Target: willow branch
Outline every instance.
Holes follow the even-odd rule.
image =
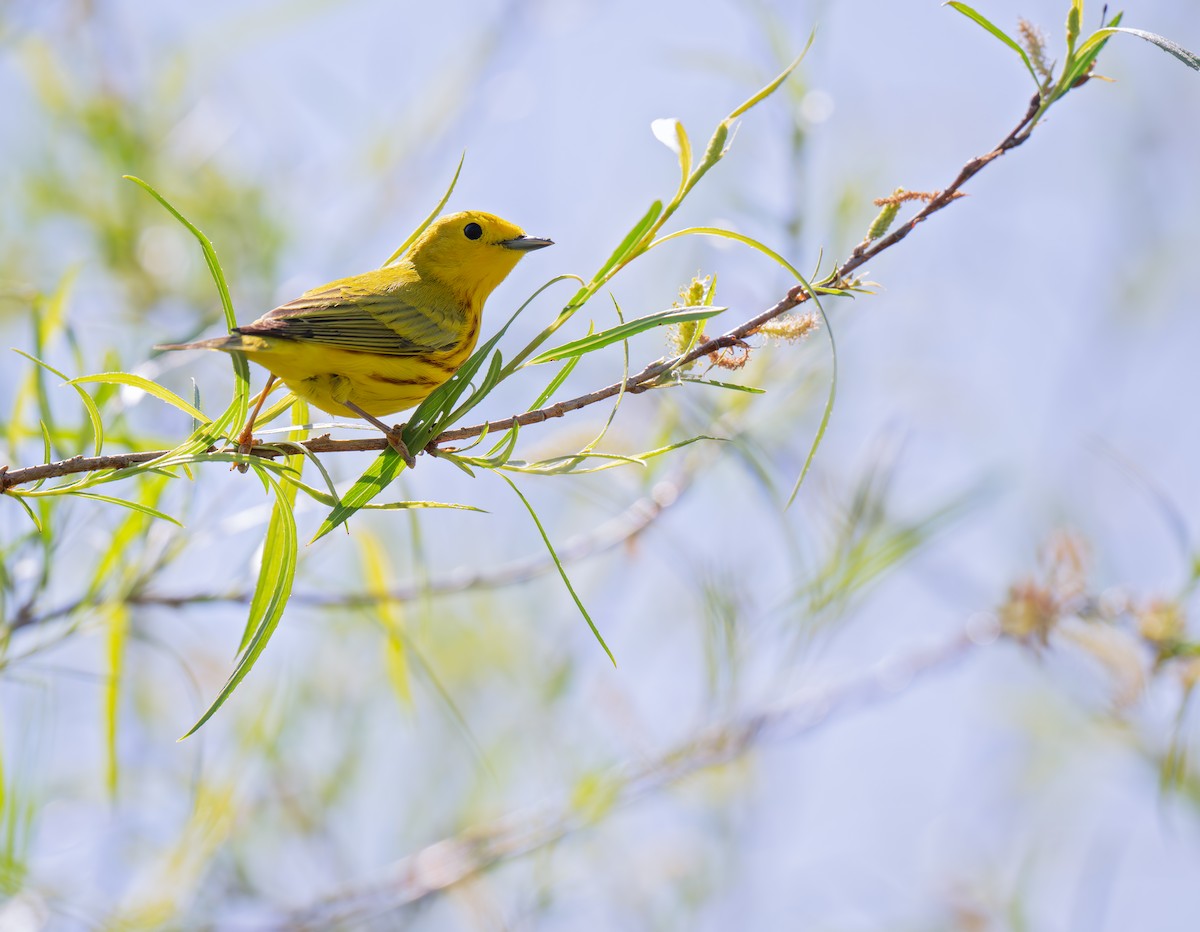
[[[686,354],[654,362],[624,380],[580,396],[507,418],[446,431],[433,440],[431,447],[478,437],[486,432],[503,432],[515,426],[524,427],[550,420],[614,397],[623,392],[633,395],[667,384],[670,373],[691,362],[742,345],[765,324],[811,300],[812,296],[802,285],[797,285],[773,306],[722,335],[702,341]],[[919,224],[954,201],[964,184],[991,162],[1025,142],[1030,136],[1042,100],[1035,94],[1023,119],[993,150],[968,162],[949,186],[934,196],[919,212],[882,239],[861,243],[824,283],[832,287],[844,281],[869,260],[900,242]],[[89,457],[79,456],[61,461],[12,470],[0,465],[0,493],[21,484],[78,473],[120,469],[143,464],[168,453],[164,450]],[[388,446],[385,437],[350,440],[333,440],[326,435],[302,443],[312,453],[340,453],[358,451],[381,451]],[[288,451],[268,445],[259,445],[250,450],[251,455],[274,459]]]
[[[627,805],[666,788],[705,769],[734,761],[765,742],[798,739],[845,715],[883,703],[926,679],[927,675],[947,671],[970,656],[991,637],[972,637],[966,630],[933,647],[876,667],[871,672],[836,684],[797,695],[772,708],[756,711],[704,730],[647,763],[614,771],[609,777],[617,805]],[[567,803],[520,811],[495,822],[431,844],[397,861],[378,882],[339,892],[285,916],[287,929],[320,929],[345,926],[367,917],[376,918],[435,896],[490,869],[554,843],[594,823],[576,803]]]

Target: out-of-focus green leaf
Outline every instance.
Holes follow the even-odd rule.
[[[117,747],[119,711],[125,654],[129,628],[129,612],[124,602],[114,601],[105,605],[108,618],[107,643],[107,675],[104,685],[104,714],[105,720],[106,786],[110,799],[116,799],[119,777],[119,756]]]
[[[388,597],[389,564],[384,546],[375,536],[368,533],[359,533],[358,539],[367,594],[375,599],[371,607],[380,621],[385,632],[386,644],[384,659],[387,675],[402,706],[411,711],[413,704],[413,699],[407,647],[407,636],[401,610],[397,603]]]
[[[85,492],[77,492],[76,495],[121,505],[131,510],[108,536],[107,546],[96,563],[87,592],[89,598],[95,597],[107,583],[111,591],[116,590],[114,599],[119,601],[121,585],[126,584],[129,568],[125,567],[125,574],[118,574],[116,570],[128,557],[129,548],[144,535],[148,517],[159,518],[179,525],[176,521],[155,508],[166,487],[166,479],[162,477],[151,477],[141,483],[141,503],[116,499]]]
[[[387,267],[404,255],[416,240],[438,216],[444,208],[450,197],[458,181],[465,159],[466,152],[464,150],[451,181],[443,196],[436,206],[409,236],[388,258],[380,267]]]

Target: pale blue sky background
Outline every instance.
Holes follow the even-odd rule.
[[[841,366],[838,406],[809,483],[779,530],[778,508],[733,468],[718,467],[626,564],[580,567],[576,580],[622,664],[613,671],[554,580],[503,602],[522,651],[578,654],[576,722],[542,722],[543,758],[526,746],[537,701],[514,682],[461,700],[485,746],[524,731],[503,792],[479,805],[489,815],[563,791],[563,773],[660,750],[705,720],[692,674],[704,661],[694,638],[680,638],[689,565],[733,574],[765,615],[796,585],[788,534],[807,541],[825,508],[891,443],[901,448],[891,507],[914,517],[985,481],[987,501],[866,602],[850,627],[799,660],[785,694],[938,641],[999,600],[1051,528],[1073,525],[1097,542],[1097,578],[1143,594],[1176,591],[1186,562],[1155,504],[1117,459],[1157,486],[1193,526],[1200,501],[1194,399],[1200,396],[1200,326],[1194,280],[1200,193],[1200,76],[1136,38],[1111,42],[1100,69],[1117,83],[1091,83],[1055,109],[1031,141],[971,182],[968,196],[868,267],[879,294],[830,306]],[[263,186],[288,236],[274,294],[232,289],[243,319],[314,284],[378,264],[436,202],[464,148],[467,161],[450,207],[489,209],[558,244],[524,262],[490,304],[493,322],[553,273],[591,273],[651,199],[671,194],[676,162],[648,130],[655,117],[682,118],[699,149],[717,121],[779,67],[771,45],[796,52],[818,22],[817,41],[795,80],[816,114],[803,161],[789,162],[785,96],[746,117],[730,154],[681,213],[677,225],[722,221],[785,250],[801,269],[850,249],[874,214],[868,200],[896,188],[937,189],[1003,137],[1025,110],[1031,82],[1013,55],[954,11],[923,0],[770,4],[773,38],[748,3],[539,2],[102,4],[89,46],[127,87],[173,102],[181,117],[164,141],[174,173],[149,180],[170,198],[187,191],[190,172],[209,158]],[[998,646],[887,704],[762,752],[738,789],[711,783],[639,804],[553,854],[558,903],[537,928],[939,928],[954,901],[1021,902],[1030,929],[1191,929],[1200,849],[1197,811],[1158,797],[1155,772],[1086,715],[1098,687],[1086,662]],[[299,767],[321,770],[324,752],[353,727],[374,735],[372,770],[333,828],[355,860],[330,869],[265,843],[257,855],[278,906],[378,874],[392,860],[448,831],[458,788],[484,780],[469,749],[445,750],[452,729],[432,711],[398,728],[393,716],[339,720],[335,696],[305,744],[289,748]],[[196,743],[170,743],[199,699],[178,684],[160,724],[127,737],[129,760],[151,789],[113,811],[70,794],[49,808],[37,844],[42,877],[82,876],[83,898],[104,903],[129,882],[128,863],[110,853],[185,808],[173,778],[230,753],[232,715]],[[434,569],[493,565],[538,545],[507,490],[429,465],[408,480],[412,497],[477,503],[495,513],[425,521]],[[662,309],[696,268],[720,272],[719,301],[744,317],[775,302],[788,281],[766,263],[696,240],[665,249],[618,279],[612,290],[628,313]],[[68,264],[85,263],[71,313],[96,343],[118,345],[130,366],[157,340],[178,338],[181,312],[168,306],[137,329],[111,311],[111,292],[77,231],[43,226],[33,284],[48,287]],[[39,721],[38,759],[63,779],[99,739],[94,684],[49,675],[5,701],[6,735]],[[379,645],[358,634],[327,657],[334,635],[295,608],[238,701],[284,704],[311,680],[354,681],[356,649],[370,656]],[[251,552],[265,516],[257,484],[218,478],[198,490],[193,561],[176,572],[221,580]],[[587,529],[637,494],[632,478],[612,489],[591,480],[526,485],[558,540]],[[144,622],[217,681],[236,640],[242,610],[215,608],[202,617],[150,612]],[[48,140],[17,58],[0,56],[0,99],[5,100],[4,187]],[[757,425],[782,490],[798,471],[820,411],[814,400],[798,419]],[[1200,6],[1177,0],[1130,0],[1125,21],[1200,48]],[[228,363],[214,356],[173,356],[161,378],[183,391],[194,375],[213,404],[229,384]],[[34,34],[59,42],[64,5],[39,3],[7,10],[10,52]],[[1058,43],[1066,0],[979,4],[1005,27],[1023,14]],[[488,888],[502,915],[521,917],[528,874],[548,869],[543,861],[507,869]],[[165,217],[144,248],[184,270],[200,258]],[[696,867],[711,893],[693,915],[664,879]],[[484,414],[508,415],[541,387],[528,380],[500,395]],[[1151,734],[1166,734],[1171,695],[1147,698]],[[95,667],[98,642],[64,648],[59,664]],[[380,817],[399,797],[424,802],[402,827]],[[315,558],[344,569],[355,562],[345,537]],[[647,417],[631,398],[618,436],[636,437]],[[471,915],[443,903],[424,918],[434,925]],[[527,335],[556,310],[549,302],[517,325]],[[591,388],[614,373],[584,366],[575,385]],[[789,244],[782,222],[799,210],[801,242]],[[24,345],[21,327],[5,323],[6,345]],[[751,674],[745,704],[762,698]],[[348,479],[363,463],[336,463]],[[186,76],[171,90],[172,63]],[[646,340],[642,361],[662,351]]]

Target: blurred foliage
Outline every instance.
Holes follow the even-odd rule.
[[[640,353],[660,353],[635,403],[622,388],[582,417],[470,438],[414,477],[388,452],[351,474],[295,445],[313,431],[303,406],[280,400],[262,422],[291,414],[275,461],[224,450],[250,399],[244,370],[228,407],[173,393],[92,336],[93,315],[120,320],[140,344],[164,307],[181,301],[196,334],[233,311],[222,269],[242,293],[269,294],[285,239],[270,185],[223,162],[187,55],[164,54],[142,72],[93,41],[104,5],[78,2],[44,35],[0,27],[5,53],[35,92],[34,132],[20,141],[0,245],[5,310],[30,351],[12,367],[0,435],[9,466],[121,450],[169,449],[153,461],[27,483],[0,498],[0,694],[0,893],[0,922],[148,929],[254,925],[297,928],[561,924],[584,881],[619,926],[702,924],[709,904],[751,877],[741,811],[766,769],[755,751],[768,740],[788,741],[964,660],[998,638],[1021,658],[1085,657],[1105,688],[1073,696],[1083,715],[1119,730],[1169,793],[1200,802],[1189,709],[1200,668],[1192,605],[1199,567],[1172,592],[1135,593],[1106,582],[1081,535],[1055,535],[1032,573],[948,642],[842,683],[805,679],[814,645],[828,650],[891,581],[986,502],[987,487],[941,490],[904,515],[892,507],[904,460],[894,444],[871,447],[857,472],[825,476],[797,522],[779,514],[797,473],[807,473],[833,408],[836,362],[825,308],[769,320],[721,349],[691,357],[720,312],[717,269],[687,277],[674,308],[630,315],[604,293],[621,270],[677,236],[704,236],[752,247],[813,298],[863,293],[863,283],[828,274],[809,284],[795,267],[805,229],[795,191],[767,209],[743,208],[787,245],[779,252],[722,226],[662,230],[698,182],[726,154],[738,118],[779,89],[784,159],[800,177],[818,98],[787,70],[721,121],[701,153],[677,119],[656,120],[652,130],[679,161],[675,193],[627,212],[638,219],[587,280],[565,275],[575,292],[528,343],[514,350],[497,333],[456,381],[411,416],[413,450],[460,421],[510,376],[538,365],[534,409],[636,372]],[[964,4],[953,4],[1025,60],[1046,107],[1086,80],[1117,19],[1085,37],[1075,1],[1057,78],[1040,32],[1022,24],[1019,43]],[[521,35],[516,19],[468,47],[461,73],[413,117],[434,146],[452,108]],[[1025,922],[1019,880],[1007,889],[950,889],[940,926],[977,929],[1001,914],[1016,928]],[[441,482],[471,475],[472,503],[490,515],[415,497],[433,470]],[[621,690],[597,675],[599,649],[581,633],[580,612],[622,664]],[[780,70],[790,57],[775,13],[760,3],[754,19]],[[161,207],[197,221],[209,269]],[[863,205],[851,193],[839,197],[832,242]],[[238,687],[237,698],[186,744],[174,743],[188,722],[202,723]],[[175,207],[120,181],[124,173],[153,179]],[[354,535],[301,546],[353,517]],[[136,404],[146,395],[176,418],[161,424]],[[911,196],[898,191],[884,205],[892,225]],[[218,477],[248,460],[258,483]],[[1171,709],[1170,727],[1149,720],[1153,698]],[[649,814],[629,804],[653,795],[665,804]],[[372,144],[391,166],[397,144]],[[105,286],[78,299],[81,278]],[[387,485],[398,501],[374,501]]]
[[[106,51],[95,34],[116,28],[95,10],[80,5],[52,35],[18,34],[5,52],[33,92],[39,118],[11,149],[15,170],[5,187],[6,211],[17,221],[0,235],[0,279],[13,283],[9,301],[0,301],[0,315],[23,312],[23,297],[85,256],[121,289],[110,310],[131,326],[143,320],[164,300],[187,303],[197,333],[219,320],[206,271],[150,201],[119,179],[126,173],[154,177],[187,193],[181,202],[190,213],[203,207],[206,230],[222,245],[230,271],[246,294],[262,302],[272,291],[285,235],[267,191],[257,180],[239,180],[236,170],[220,162],[219,149],[230,127],[190,82],[192,63],[183,55],[162,55],[143,67],[151,73],[134,75],[138,66]]]
[[[1000,633],[1040,652],[1053,644],[1059,650],[1083,652],[1105,675],[1107,707],[1099,706],[1099,713],[1118,721],[1129,721],[1150,699],[1167,697],[1176,710],[1167,742],[1148,737],[1147,754],[1159,764],[1162,785],[1173,790],[1195,785],[1196,777],[1187,752],[1191,737],[1189,718],[1193,692],[1200,681],[1200,638],[1189,622],[1188,604],[1195,583],[1190,578],[1173,593],[1137,594],[1120,587],[1094,582],[1093,556],[1088,541],[1076,532],[1059,531],[1042,547],[1037,572],[1014,583],[997,612]]]

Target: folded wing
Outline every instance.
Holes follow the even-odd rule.
[[[269,312],[253,323],[236,329],[242,334],[308,342],[360,352],[393,356],[409,356],[449,350],[458,344],[466,327],[466,320],[455,327],[456,315],[439,308],[422,309],[410,296],[399,290],[362,294],[344,286],[336,285],[310,292]]]

